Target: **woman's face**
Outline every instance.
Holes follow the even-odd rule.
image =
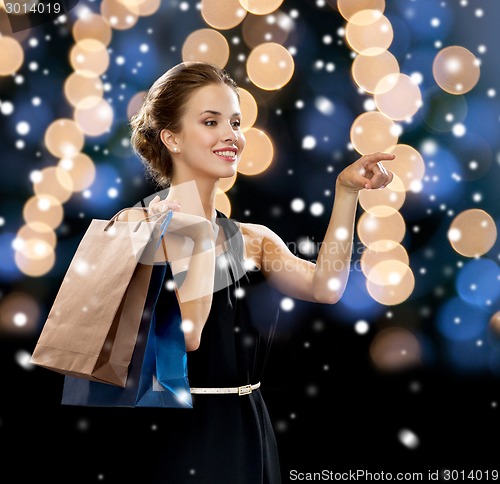
[[[180,132],[173,136],[177,142],[178,153],[173,156],[175,166],[174,173],[174,178],[183,178],[176,181],[183,181],[200,177],[216,179],[230,177],[234,175],[245,144],[245,138],[240,128],[241,116],[240,107],[236,93],[228,86],[224,84],[212,84],[199,89],[190,98],[185,108],[185,112],[182,118],[182,127]]]

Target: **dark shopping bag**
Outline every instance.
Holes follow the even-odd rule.
[[[68,376],[64,380],[62,403],[68,405],[74,405],[104,407],[166,407],[191,408],[192,404],[187,371],[187,359],[184,336],[181,326],[181,316],[178,306],[161,307],[161,312],[157,307],[166,272],[166,265],[154,266],[134,352],[130,366],[129,376],[125,388]]]

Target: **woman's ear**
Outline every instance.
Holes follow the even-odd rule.
[[[170,131],[166,129],[163,129],[160,134],[160,137],[162,142],[167,148],[170,152],[176,153],[180,152],[178,147],[176,138],[174,134]]]

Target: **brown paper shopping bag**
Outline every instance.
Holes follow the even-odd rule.
[[[119,220],[119,215],[127,209],[123,209],[110,220],[92,220],[75,253],[60,287],[31,357],[31,363],[63,374],[125,387],[128,371],[134,349],[148,289],[156,252],[173,212],[166,212],[149,218],[144,211],[144,218],[133,222]]]

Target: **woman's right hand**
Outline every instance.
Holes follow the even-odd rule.
[[[201,241],[205,242],[210,240],[212,232],[211,223],[204,217],[182,212],[181,207],[177,200],[171,201],[166,199],[162,200],[157,194],[150,202],[148,206],[148,214],[159,214],[171,210],[174,212],[167,229],[167,234],[174,234],[181,237],[187,237],[195,242]]]
[[[180,206],[177,200],[171,201],[166,199],[162,201],[160,197],[161,196],[157,195],[149,202],[147,210],[150,215],[156,214],[164,212],[171,210],[177,213],[180,209]]]

